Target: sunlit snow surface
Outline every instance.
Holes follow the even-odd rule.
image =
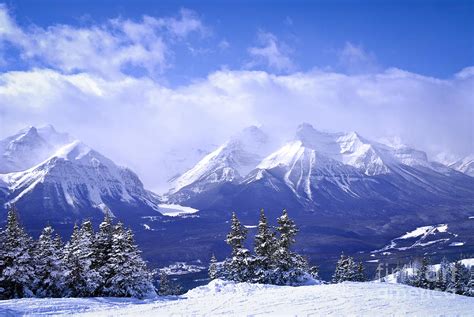
[[[197,213],[199,209],[195,209],[190,207],[183,206],[176,204],[160,204],[158,205],[159,209],[159,212],[164,215],[172,217],[179,217]]]
[[[415,316],[470,316],[474,310],[474,298],[400,285],[383,283],[352,283],[348,282],[340,284],[288,287],[241,283],[237,284],[216,280],[205,286],[198,287],[181,296],[143,300],[102,298],[80,299],[27,299],[0,301],[0,315],[18,315],[22,314],[45,315],[117,316],[247,316],[251,315],[270,316],[303,316],[314,315],[318,316],[333,315],[386,316],[410,315]]]

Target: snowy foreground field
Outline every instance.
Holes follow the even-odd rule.
[[[181,296],[146,300],[142,301],[130,299],[98,298],[78,299],[25,299],[0,301],[0,316],[43,315],[114,316],[212,316],[216,315],[229,316],[264,315],[274,316],[343,315],[364,315],[385,316],[390,315],[441,316],[474,316],[474,298],[467,297],[395,284],[379,283],[360,283],[348,282],[332,285],[318,285],[294,287],[286,287],[227,282],[216,280],[205,286],[198,287]]]

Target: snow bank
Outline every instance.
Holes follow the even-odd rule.
[[[228,282],[216,280],[205,286],[198,287],[181,296],[160,298],[144,301],[129,299],[96,298],[86,299],[27,299],[0,301],[0,315],[40,315],[116,316],[245,316],[252,315],[275,316],[339,315],[390,316],[410,315],[421,316],[470,316],[474,310],[474,298],[461,296],[448,293],[415,288],[403,285],[371,282],[365,283],[346,282],[339,284],[290,287]]]
[[[198,287],[187,292],[187,293],[183,295],[187,298],[193,298],[223,296],[245,294],[248,296],[258,291],[262,291],[274,288],[278,288],[279,286],[259,284],[243,283],[238,283],[216,279],[212,281],[207,285]]]

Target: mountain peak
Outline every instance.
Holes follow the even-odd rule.
[[[92,151],[92,149],[80,141],[76,140],[72,142],[59,149],[54,155],[55,157],[62,158],[68,160],[78,160],[82,158],[88,154]]]
[[[309,136],[313,135],[318,132],[311,124],[307,123],[303,123],[299,125],[298,126],[296,132],[296,137],[299,138],[305,138]]]

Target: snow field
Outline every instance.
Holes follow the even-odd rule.
[[[320,316],[324,315],[390,316],[474,316],[474,298],[433,291],[397,284],[377,283],[369,282],[363,283],[347,282],[339,284],[302,286],[296,287],[227,282],[220,280],[214,280],[210,284],[196,288],[181,296],[145,300],[102,298],[78,299],[25,299],[5,301],[0,302],[0,315],[45,315],[108,316],[263,316]]]

